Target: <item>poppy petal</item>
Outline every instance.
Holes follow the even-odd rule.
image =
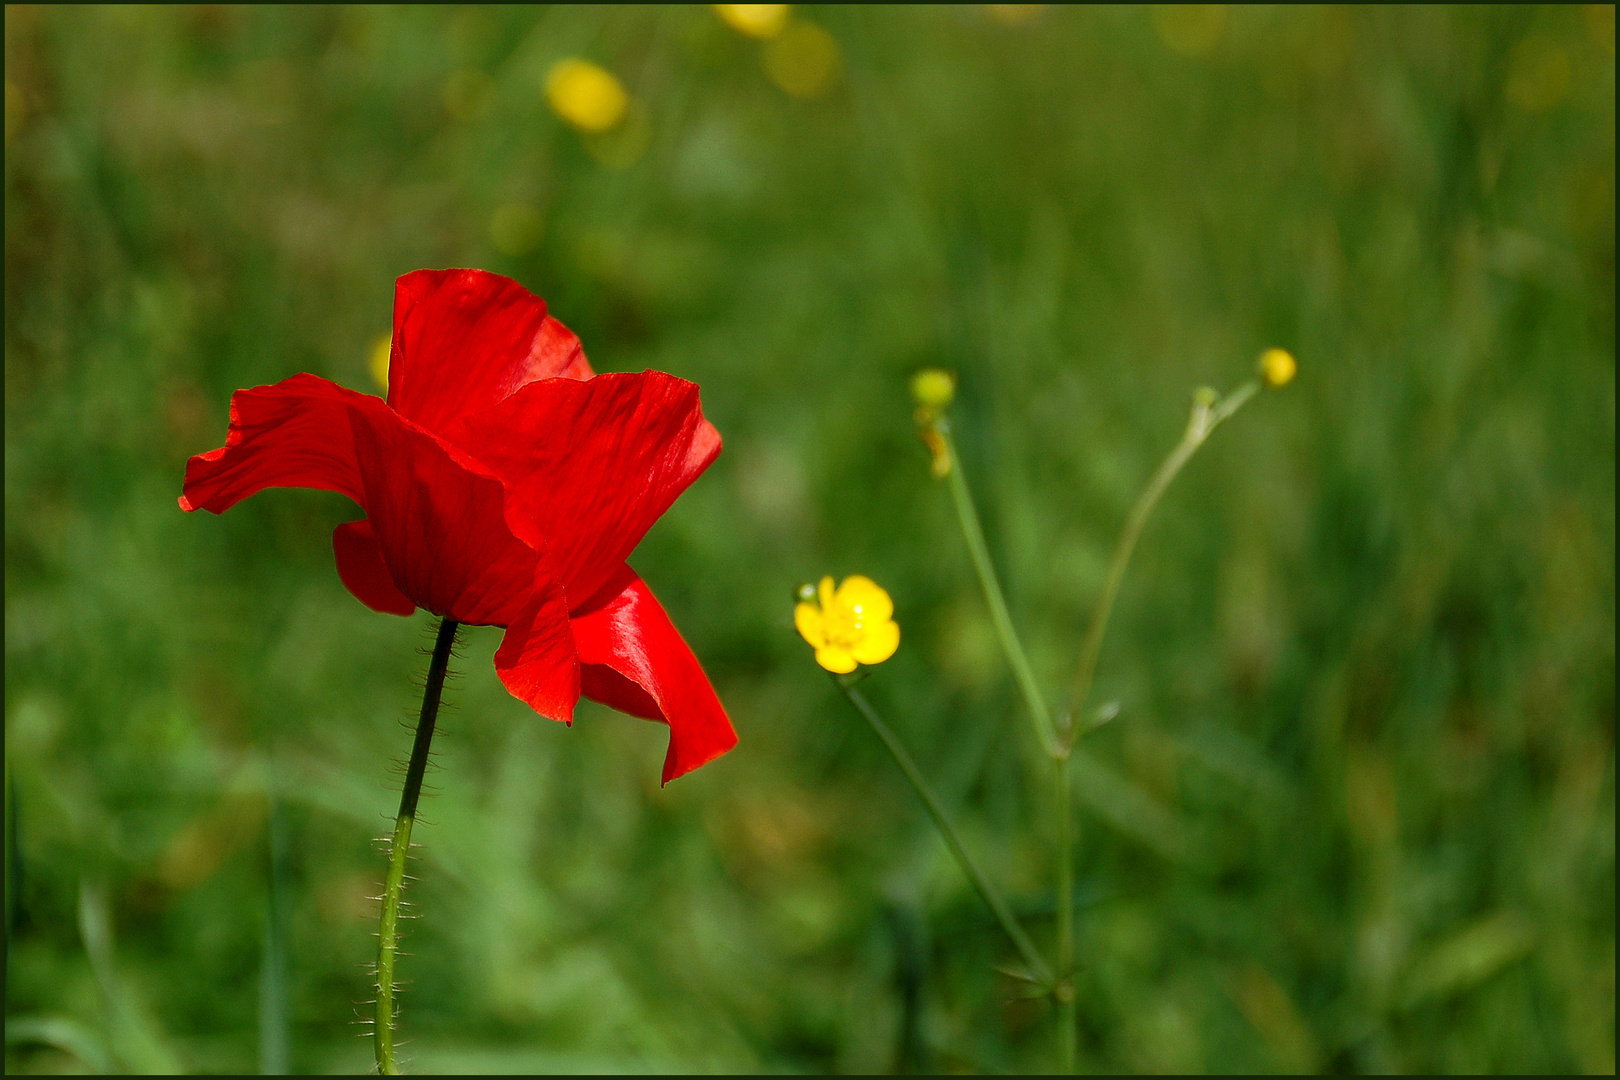
[[[509,626],[494,659],[497,674],[509,691],[544,717],[570,724],[580,693],[581,674],[563,591],[552,580],[540,579],[528,607]]]
[[[404,616],[411,616],[416,611],[416,604],[400,591],[389,572],[368,519],[339,525],[333,532],[333,544],[339,576],[352,595],[375,611]]]
[[[737,737],[721,703],[699,663],[647,586],[628,566],[621,566],[609,584],[619,590],[603,605],[572,619],[573,636],[583,668],[582,689],[587,696],[629,713],[669,724],[670,740],[662,775],[665,783],[718,757],[736,745]]]
[[[537,580],[555,580],[540,565],[540,552],[514,536],[505,523],[503,485],[492,477],[472,471],[432,435],[385,409],[379,413],[352,409],[350,416],[356,461],[364,489],[363,502],[384,564],[401,592],[429,611],[464,623],[507,626],[530,606]]]
[[[545,302],[509,278],[477,269],[419,270],[397,279],[387,403],[402,415],[429,430],[441,433],[457,416],[491,406],[532,381],[550,378],[589,379],[593,374],[577,337],[548,314]]]
[[[387,407],[376,397],[360,394],[313,375],[299,374],[275,384],[236,391],[231,400],[229,429],[225,446],[190,458],[179,504],[182,510],[205,509],[217,514],[263,489],[280,485],[338,491],[364,506],[363,487],[356,463],[348,413],[353,409],[387,413]]]
[[[626,714],[651,721],[665,722],[663,714],[652,697],[638,685],[608,666],[601,664],[581,664],[581,691],[582,695]]]
[[[702,415],[697,385],[660,372],[605,374],[586,381],[552,380],[530,384],[484,412],[462,418],[444,436],[499,477],[507,487],[507,517],[514,534],[550,554],[550,568],[564,586],[577,611],[590,606],[644,534],[720,452],[720,435]]]

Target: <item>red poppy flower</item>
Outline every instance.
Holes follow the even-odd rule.
[[[419,271],[398,278],[387,402],[308,374],[233,394],[226,445],[189,460],[180,507],[220,512],[268,486],[295,486],[339,491],[359,503],[367,518],[336,527],[333,538],[338,574],[354,596],[377,611],[410,616],[418,606],[456,621],[507,628],[494,662],[505,687],[544,716],[570,723],[580,693],[633,715],[666,723],[672,732],[662,775],[665,783],[733,747],[737,737],[703,670],[646,584],[624,562],[646,531],[720,452],[721,437],[702,415],[697,385],[660,372],[594,375],[575,336],[547,313],[546,304],[512,280],[477,270]]]

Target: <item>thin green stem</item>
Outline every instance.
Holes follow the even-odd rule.
[[[1010,619],[1005,600],[989,555],[979,520],[962,471],[960,457],[945,423],[935,425],[947,448],[950,459],[947,478],[963,534],[988,604],[996,632],[1027,705],[1037,740],[1047,753],[1055,754],[1059,745],[1048,705],[1040,691],[1024,650]]]
[[[997,890],[968,852],[957,830],[910,755],[896,735],[859,691],[835,677],[834,682],[874,729],[919,795],[949,848],[981,897],[990,908],[1020,953],[1033,976],[1043,987],[1051,987],[1054,982],[1052,971]]]
[[[413,824],[451,653],[459,623],[446,617],[441,621],[429,669],[421,712],[406,776],[398,817],[391,841],[389,862],[382,900],[376,986],[377,990],[374,1044],[377,1067],[380,1075],[398,1074],[394,1043],[396,1010],[394,973],[398,944],[398,916]]]
[[[1066,718],[1060,735],[1012,623],[983,535],[982,528],[963,474],[960,458],[945,421],[934,425],[949,455],[948,479],[958,518],[991,613],[999,639],[1027,705],[1038,742],[1053,762],[1056,832],[1058,954],[1056,980],[1051,984],[1058,1003],[1062,1070],[1072,1074],[1077,1065],[1077,1019],[1072,973],[1074,958],[1072,885],[1073,876],[1072,801],[1068,762],[1073,724]]]
[[[1058,1011],[1062,1073],[1073,1074],[1077,1068],[1077,1019],[1076,990],[1073,982],[1075,961],[1073,882],[1073,822],[1071,780],[1067,754],[1054,759],[1058,857],[1057,906],[1058,941],[1057,958],[1059,980],[1055,988]]]
[[[1083,643],[1075,675],[1069,715],[1078,719],[1089,695],[1102,643],[1115,599],[1134,548],[1155,506],[1177,474],[1218,425],[1232,415],[1259,390],[1258,382],[1251,381],[1216,403],[1203,396],[1195,402],[1186,432],[1152,477],[1130,512],[1109,565],[1103,588]],[[1068,729],[1070,739],[1080,730],[1081,724],[1070,722]]]

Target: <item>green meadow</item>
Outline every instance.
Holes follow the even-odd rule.
[[[223,444],[231,392],[308,371],[369,394],[399,275],[421,267],[475,266],[516,278],[577,334],[597,371],[662,370],[696,382],[725,449],[630,557],[703,663],[741,738],[733,752],[661,788],[667,729],[584,702],[571,728],[541,718],[503,689],[492,667],[498,628],[465,632],[423,797],[400,974],[400,1039],[407,1072],[1031,1072],[1056,1067],[1056,1008],[1005,971],[1018,955],[939,837],[911,786],[793,629],[796,585],[864,573],[892,594],[901,646],[861,683],[937,790],[973,852],[1042,949],[1056,933],[1052,806],[1045,769],[950,502],[915,427],[907,380],[925,366],[958,374],[952,428],[1010,610],[1045,696],[1061,708],[1126,513],[1185,427],[1196,388],[1236,389],[1270,346],[1298,357],[1298,377],[1248,403],[1189,461],[1148,522],[1119,593],[1091,699],[1119,713],[1083,737],[1074,773],[1078,1059],[1082,1072],[1613,1072],[1615,1065],[1615,8],[794,7],[772,37],[750,36],[707,7],[7,7],[5,18],[5,738],[6,1072],[367,1072],[378,891],[436,619],[375,614],[349,595],[334,570],[331,529],[360,512],[337,493],[270,489],[218,517],[177,509],[187,458]],[[547,93],[547,73],[572,56],[611,72],[627,99],[605,131],[571,127]]]

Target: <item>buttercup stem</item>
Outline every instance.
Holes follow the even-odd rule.
[[[992,565],[979,521],[962,472],[960,457],[947,428],[941,422],[936,428],[943,440],[950,456],[950,466],[947,477],[960,524],[991,613],[993,623],[1018,685],[1026,701],[1037,739],[1045,752],[1056,755],[1059,746],[1048,706],[1041,694],[1022,646],[1012,625],[1001,588]]]
[[[1044,988],[1054,984],[1052,972],[1002,897],[968,852],[951,820],[899,739],[860,692],[835,676],[834,682],[868,722],[883,742],[924,803],[947,845],[982,898],[991,909],[1035,978]]]
[[[1075,719],[1068,725],[1067,739],[1071,742],[1080,729],[1079,719],[1091,689],[1096,666],[1112,607],[1134,548],[1151,513],[1173,479],[1215,428],[1258,392],[1259,382],[1251,381],[1213,405],[1204,400],[1195,402],[1186,432],[1150,480],[1130,512],[1109,566],[1106,579],[1084,641],[1077,666],[1069,715]]]
[[[398,943],[397,922],[411,833],[451,652],[459,623],[446,617],[440,624],[427,678],[421,712],[406,776],[399,812],[391,842],[389,862],[382,899],[377,970],[374,1045],[379,1074],[396,1075],[398,1070],[394,1049],[395,990],[394,973]]]

